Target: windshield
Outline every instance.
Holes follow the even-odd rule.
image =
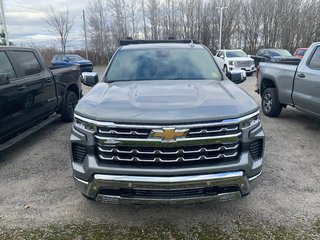
[[[67,57],[69,61],[81,61],[85,60],[85,59],[78,55],[68,55],[65,57]]]
[[[221,76],[220,72],[213,58],[207,50],[190,48],[186,49],[178,48],[158,48],[156,49],[138,49],[122,50],[118,51],[114,58],[106,75],[105,81],[110,82],[116,81],[153,80],[174,80],[195,79],[199,80],[204,79],[211,79],[220,80]]]
[[[273,57],[290,57],[292,56],[290,52],[287,50],[281,49],[277,49],[279,50],[270,50],[270,56]]]
[[[235,50],[233,51],[226,51],[226,56],[227,58],[242,57],[248,57],[248,56],[244,51],[240,50]]]
[[[300,56],[304,56],[305,52],[306,54],[307,49],[300,49],[296,51],[296,55]]]

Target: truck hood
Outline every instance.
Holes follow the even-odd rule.
[[[75,110],[76,114],[93,120],[102,121],[108,121],[124,123],[130,122],[135,123],[176,123],[197,122],[217,120],[240,117],[256,111],[258,107],[255,101],[246,93],[229,80],[218,81],[208,80],[196,80],[192,81],[178,80],[165,81],[138,81],[107,83],[100,82],[89,91],[79,102]]]

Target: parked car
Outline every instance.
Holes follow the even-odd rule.
[[[255,67],[257,68],[260,62],[266,62],[274,60],[281,58],[291,58],[293,57],[291,53],[288,50],[284,49],[279,49],[271,48],[269,49],[260,49],[255,56],[250,56],[254,59]]]
[[[61,54],[57,55],[54,55],[51,61],[52,66],[61,67],[79,65],[80,67],[80,71],[83,72],[92,72],[93,68],[93,65],[91,61],[83,58],[81,56],[74,54]]]
[[[299,58],[303,58],[303,57],[307,51],[309,49],[307,48],[297,48],[293,55],[294,56]]]
[[[192,41],[182,40],[153,41],[133,40],[124,40],[114,55],[101,80],[97,84],[97,75],[85,73],[83,83],[91,86],[95,85],[79,102],[75,110],[75,121],[72,127],[70,146],[74,179],[78,190],[89,199],[115,203],[121,202],[136,203],[182,203],[211,200],[224,201],[247,196],[261,173],[264,145],[264,135],[259,116],[259,107],[251,97],[227,78],[219,67],[210,51],[205,47]],[[231,78],[236,77],[240,83],[243,75],[231,72]]]
[[[282,108],[288,105],[292,106],[298,109],[314,115],[320,117],[320,80],[320,42],[311,45],[307,51],[303,59],[297,61],[295,65],[286,63],[281,61],[277,62],[266,62],[260,63],[260,69],[257,80],[257,92],[261,95],[262,107],[264,114],[270,117],[277,117],[281,112]]]
[[[244,70],[246,73],[246,75],[251,76],[255,70],[254,64],[254,60],[246,54],[243,50],[239,49],[234,49],[236,50],[218,50],[216,54],[215,59],[220,67],[225,72],[226,76],[230,71],[235,70]]]
[[[51,70],[46,66],[42,57],[37,50],[29,48],[7,47],[0,47],[0,151],[5,149],[44,126],[51,122],[61,115],[62,120],[69,122],[73,120],[73,110],[82,94],[79,67],[75,66],[61,69]]]

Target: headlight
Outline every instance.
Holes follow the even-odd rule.
[[[234,65],[235,61],[228,61],[229,65]]]
[[[253,59],[251,62],[251,65],[255,65],[253,64],[255,63]]]
[[[86,122],[75,117],[73,125],[75,126],[73,127],[80,129],[91,132],[96,132],[96,128],[97,129],[95,125],[91,123]]]
[[[249,128],[253,128],[259,125],[260,123],[260,113],[259,113],[254,116],[248,119],[244,120],[240,123],[240,128],[243,130]]]

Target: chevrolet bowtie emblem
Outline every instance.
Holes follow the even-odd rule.
[[[172,140],[176,141],[177,138],[181,137],[185,137],[187,134],[189,130],[187,129],[182,129],[168,128],[165,128],[157,130],[152,130],[150,134],[150,137],[153,138],[160,138],[163,140],[168,141],[172,141]]]

